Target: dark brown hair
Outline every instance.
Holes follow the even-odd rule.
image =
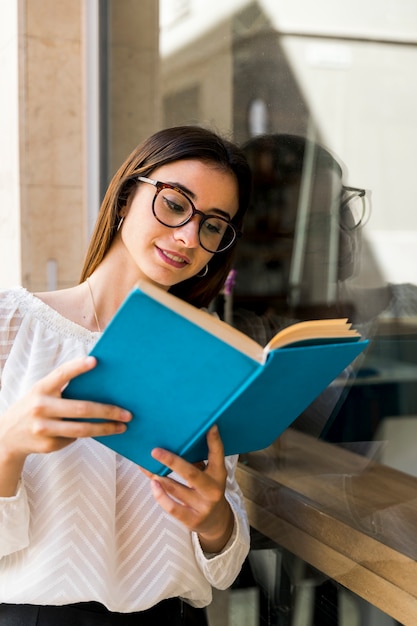
[[[153,170],[165,164],[180,160],[195,159],[210,163],[221,169],[234,175],[238,186],[238,210],[232,221],[237,230],[241,230],[244,215],[248,206],[251,189],[251,173],[245,157],[237,146],[210,130],[196,126],[182,126],[165,129],[156,133],[135,148],[115,174],[110,183],[101,206],[94,231],[90,242],[80,280],[82,282],[95,270],[107,253],[115,236],[120,218],[119,211],[126,203],[138,184],[137,176],[150,176]],[[234,246],[223,252],[215,254],[208,264],[209,269],[205,277],[193,277],[175,285],[170,289],[172,293],[198,307],[207,306],[220,291],[232,266]]]

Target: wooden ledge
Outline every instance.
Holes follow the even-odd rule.
[[[238,466],[237,477],[245,498],[251,526],[269,538],[407,626],[415,626],[417,619],[417,479],[339,447],[289,429],[274,445],[264,451],[243,456]]]

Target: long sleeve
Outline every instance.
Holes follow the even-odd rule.
[[[205,555],[201,548],[197,534],[193,532],[192,539],[198,564],[209,583],[217,589],[225,589],[231,585],[238,575],[249,550],[250,541],[249,526],[243,504],[242,494],[233,474],[239,457],[236,456],[226,458],[226,463],[229,474],[226,496],[234,516],[234,529],[231,538],[221,553],[213,555]]]
[[[30,515],[26,489],[22,481],[20,482],[17,494],[13,497],[5,498],[0,497],[0,559],[5,556],[21,549],[27,546],[29,542],[29,523]],[[17,311],[17,307],[10,304],[6,298],[6,302],[0,301],[0,390],[4,366],[7,360],[20,324],[20,317]],[[5,408],[0,403],[1,409]]]
[[[26,490],[23,483],[20,483],[18,491],[14,497],[6,498],[0,498],[0,559],[5,556],[28,546],[29,542],[29,522],[30,516]]]

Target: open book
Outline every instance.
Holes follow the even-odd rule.
[[[226,455],[247,452],[264,448],[271,444],[300,414],[363,350],[367,344],[345,319],[302,322],[283,329],[264,347],[219,319],[146,282],[140,282],[128,296],[90,353],[98,359],[96,368],[73,379],[62,393],[65,397],[93,400],[118,405],[131,411],[134,417],[123,434],[96,438],[103,444],[153,472],[163,475],[169,471],[149,454],[154,447],[166,448],[193,462],[207,458],[206,433],[214,423],[218,424]]]

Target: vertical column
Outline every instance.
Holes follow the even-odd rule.
[[[0,145],[0,288],[16,285],[21,283],[20,226],[19,154],[19,116],[18,61],[19,52],[18,33],[18,8],[16,0],[0,3],[0,86],[1,100],[0,133],[1,140]]]
[[[2,97],[0,164],[0,288],[19,283],[34,291],[71,286],[78,281],[90,231],[100,200],[98,179],[103,160],[110,175],[139,141],[160,126],[159,71],[159,3],[152,0],[122,0],[106,2],[109,28],[108,46],[99,50],[97,12],[90,9],[98,4],[92,0],[73,0],[66,2],[51,0],[9,0],[0,4],[0,85]],[[98,71],[100,53],[106,53],[108,74],[97,77],[95,93],[91,89],[91,72]],[[98,92],[106,97],[106,118],[97,124],[93,114],[98,108]],[[99,152],[103,127],[105,129],[104,156]],[[105,85],[105,91],[100,90],[100,79]]]
[[[86,223],[84,185],[85,140],[84,135],[84,60],[82,52],[83,1],[59,2],[52,0],[19,0],[20,43],[19,58],[21,103],[19,116],[20,158],[22,281],[25,286],[34,291],[46,289],[48,285],[48,267],[56,267],[56,287],[67,287],[77,281],[86,243]]]
[[[159,2],[152,0],[118,0],[109,3],[108,22],[108,175],[110,178],[126,157],[140,141],[159,129],[161,121],[159,75]]]

